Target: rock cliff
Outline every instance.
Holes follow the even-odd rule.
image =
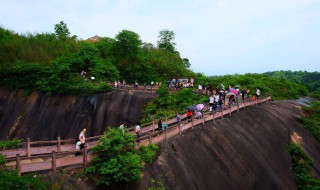
[[[115,91],[108,93],[102,93],[88,97],[65,95],[46,96],[35,91],[29,96],[24,96],[22,91],[11,92],[4,89],[0,89],[0,140],[6,140],[16,138],[25,138],[29,137],[32,141],[41,140],[51,140],[56,139],[59,135],[62,139],[71,138],[75,138],[83,128],[87,128],[87,137],[102,134],[106,127],[118,126],[122,123],[129,125],[134,125],[140,120],[142,111],[146,103],[152,99],[152,95],[140,92],[130,93],[123,91]]]
[[[291,159],[285,147],[293,136],[299,136],[300,142],[308,154],[314,161],[313,173],[319,177],[320,165],[320,147],[318,143],[301,127],[298,118],[302,113],[300,107],[288,102],[281,101],[265,103],[252,108],[243,109],[239,113],[235,113],[223,119],[217,120],[215,124],[208,122],[203,126],[199,126],[185,132],[180,136],[175,136],[160,144],[161,148],[161,152],[155,163],[146,167],[144,171],[144,179],[137,184],[133,185],[135,189],[146,189],[153,186],[150,182],[151,179],[164,184],[167,189],[186,190],[206,190],[221,189],[225,190],[234,189],[253,189],[282,190],[286,189],[291,190],[296,189],[296,187],[291,170]]]

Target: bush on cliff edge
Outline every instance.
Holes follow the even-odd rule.
[[[90,178],[99,185],[109,185],[113,183],[125,183],[134,181],[138,180],[142,178],[142,171],[143,166],[142,162],[149,162],[155,157],[155,153],[158,148],[154,145],[147,147],[143,147],[143,150],[135,150],[135,135],[128,132],[124,132],[120,129],[110,129],[107,134],[100,138],[100,142],[92,148],[92,153],[97,155],[93,160],[89,167],[86,170],[86,172]]]

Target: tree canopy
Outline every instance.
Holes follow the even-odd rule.
[[[111,90],[107,87],[110,82],[117,80],[124,80],[128,83],[137,82],[141,84],[153,81],[166,81],[177,76],[189,75],[193,72],[189,69],[190,63],[176,54],[157,47],[150,43],[142,41],[138,33],[128,30],[122,30],[114,38],[108,37],[104,37],[96,42],[83,41],[79,41],[74,37],[70,37],[71,35],[66,23],[62,21],[54,25],[55,33],[27,34],[18,34],[0,27],[0,77],[5,79],[0,81],[0,85],[12,88],[24,89],[29,92],[34,89],[40,90],[48,94],[78,94],[87,95],[98,92]],[[93,84],[88,80],[84,80],[93,75],[97,82]],[[82,70],[88,72],[85,79],[80,74]],[[172,41],[174,32],[170,32]],[[175,45],[169,40],[172,45]]]

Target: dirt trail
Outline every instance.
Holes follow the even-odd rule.
[[[275,101],[244,110],[224,119],[217,120],[214,125],[210,121],[203,127],[197,127],[192,130],[187,131],[181,136],[176,136],[161,144],[161,154],[154,164],[146,167],[144,171],[144,180],[135,185],[135,189],[146,189],[151,186],[150,180],[155,179],[156,181],[163,182],[168,189],[194,190],[231,189],[297,189],[291,171],[291,161],[285,147],[293,136],[298,136],[307,153],[314,159],[314,172],[319,175],[320,163],[320,146],[301,128],[298,118],[302,113],[300,106],[298,106],[287,101]]]

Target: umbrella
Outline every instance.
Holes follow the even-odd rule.
[[[187,109],[189,111],[193,111],[197,110],[197,107],[194,105],[190,105],[192,106],[188,106]]]
[[[199,110],[199,112],[196,112],[196,117],[198,117],[202,116],[202,114]]]
[[[238,94],[238,91],[233,88],[228,89],[231,90],[229,91],[235,93],[233,94]]]
[[[231,96],[236,94],[233,92],[228,92],[226,95],[226,97],[230,97]]]
[[[204,105],[203,104],[199,104],[196,106],[198,111],[202,110],[204,107]]]

